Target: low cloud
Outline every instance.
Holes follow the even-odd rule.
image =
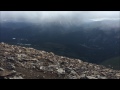
[[[7,20],[10,21],[8,20],[13,21],[22,21],[37,22],[41,23],[48,22],[60,21],[64,22],[68,21],[75,22],[79,22],[77,21],[81,22],[86,21],[90,19],[101,18],[120,18],[119,15],[120,17],[120,12],[118,11],[0,11],[0,20],[3,21]]]

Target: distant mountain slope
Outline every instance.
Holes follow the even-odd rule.
[[[103,62],[101,64],[107,67],[120,70],[120,56],[118,57],[117,57],[106,60]]]
[[[120,28],[115,26],[119,26],[119,22],[115,20],[103,20],[101,21],[96,21],[81,23],[83,24],[79,23],[77,25],[69,23],[64,25],[64,24],[59,22],[55,22],[44,24],[35,23],[21,22],[5,22],[0,25],[0,42],[5,42],[10,44],[19,45],[30,47],[33,47],[40,50],[44,50],[48,51],[53,52],[58,55],[66,56],[68,57],[81,59],[88,62],[99,64],[104,61],[110,58],[116,57],[120,55]]]
[[[120,70],[113,70],[100,65],[92,64],[93,63],[84,62],[78,59],[74,59],[66,57],[55,55],[55,54],[51,52],[47,52],[38,50],[31,48],[27,48],[19,46],[4,44],[6,43],[0,43],[0,79],[120,79]]]

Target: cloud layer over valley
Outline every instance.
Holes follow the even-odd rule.
[[[24,21],[41,23],[48,22],[77,22],[75,23],[85,22],[89,20],[89,19],[93,19],[108,18],[118,18],[119,20],[120,16],[119,18],[120,12],[118,11],[0,11],[0,20],[3,21]]]

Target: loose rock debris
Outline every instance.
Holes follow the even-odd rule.
[[[113,70],[105,67],[101,65],[91,64],[93,63],[83,62],[83,61],[78,59],[74,59],[66,57],[56,55],[54,54],[55,53],[38,50],[32,48],[28,48],[14,45],[9,45],[5,43],[0,43],[0,79],[120,79],[120,70]]]

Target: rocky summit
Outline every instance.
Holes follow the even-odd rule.
[[[0,42],[0,79],[120,79],[120,70],[115,70],[108,68],[105,67],[101,65],[91,64],[93,63],[83,62],[83,61],[78,59],[74,59],[66,57],[56,55],[54,54],[55,53],[38,50],[31,48],[21,47],[23,46],[9,45],[7,44],[2,42],[1,44]]]

